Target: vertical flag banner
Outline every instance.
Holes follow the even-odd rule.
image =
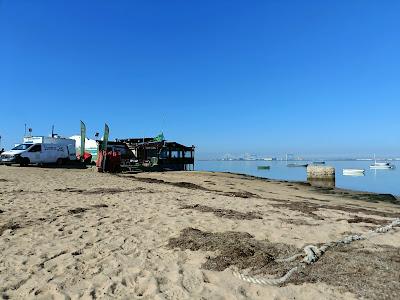
[[[84,154],[85,150],[85,146],[86,132],[86,127],[84,123],[84,122],[81,121],[80,127],[81,131],[81,138],[80,153],[80,157],[82,158]]]
[[[104,134],[103,139],[103,150],[107,151],[107,145],[109,137],[109,128],[107,124],[105,124]],[[102,167],[104,173],[106,166],[106,160],[107,156],[106,153],[105,153],[103,161],[103,165]]]
[[[107,146],[109,137],[109,127],[106,123],[105,126],[103,140],[103,145],[102,149],[105,150],[107,150]]]

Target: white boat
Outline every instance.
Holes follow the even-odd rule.
[[[375,161],[373,165],[370,165],[370,169],[393,169],[394,167],[394,165],[392,165],[388,162],[378,162],[377,163],[376,158],[374,154],[374,161]]]
[[[389,163],[381,163],[375,162],[374,164],[370,166],[370,169],[392,169],[395,167]]]
[[[365,170],[363,169],[343,169],[343,175],[346,176],[364,176],[365,174]]]

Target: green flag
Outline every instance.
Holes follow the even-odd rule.
[[[104,134],[103,139],[103,143],[102,148],[103,150],[107,150],[107,146],[109,137],[109,128],[107,124],[105,124]]]
[[[153,141],[160,142],[165,140],[163,133],[162,131],[160,134],[153,139]]]
[[[85,150],[85,146],[86,132],[86,127],[84,123],[84,122],[81,121],[80,128],[81,126],[81,135],[80,152],[80,157],[82,158],[84,154]]]

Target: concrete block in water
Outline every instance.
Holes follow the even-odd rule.
[[[327,188],[334,188],[335,186],[335,167],[316,165],[309,165],[307,168],[307,181],[313,186]]]
[[[324,179],[331,180],[335,178],[335,168],[333,167],[327,166],[313,165],[309,165],[307,168],[307,178],[312,179]]]

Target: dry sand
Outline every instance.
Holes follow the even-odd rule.
[[[0,297],[16,299],[28,298],[47,299],[106,299],[110,298],[127,299],[351,299],[355,298],[388,299],[400,299],[400,229],[351,245],[331,249],[315,264],[295,275],[283,286],[260,286],[240,281],[231,274],[234,267],[251,274],[281,276],[293,265],[273,262],[275,258],[296,253],[307,244],[316,244],[335,240],[349,233],[365,233],[370,229],[389,222],[400,215],[400,208],[397,199],[347,191],[319,189],[302,184],[262,180],[241,175],[198,172],[145,173],[133,175],[100,174],[90,170],[72,170],[29,167],[25,168],[0,166]]]

